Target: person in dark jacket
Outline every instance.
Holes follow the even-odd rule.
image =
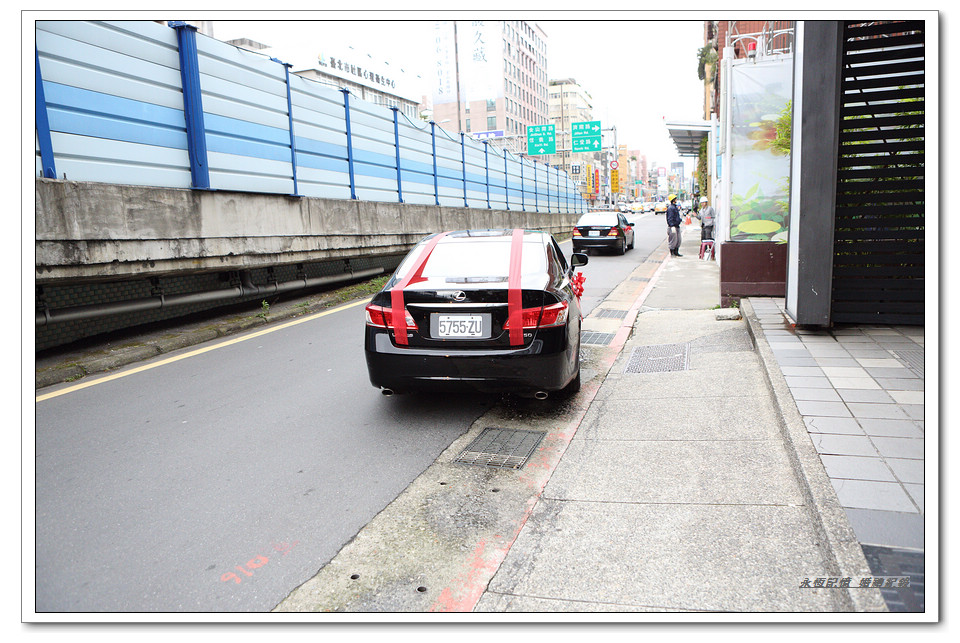
[[[666,214],[666,221],[668,228],[668,242],[671,255],[680,257],[679,249],[681,241],[681,232],[680,228],[681,222],[681,217],[679,209],[676,202],[678,197],[674,194],[670,194],[668,198],[670,204],[667,209]]]

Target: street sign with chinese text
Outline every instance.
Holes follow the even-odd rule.
[[[548,155],[556,153],[556,145],[555,124],[547,124],[545,125],[527,126],[527,153],[530,155]]]
[[[610,177],[611,185],[611,192],[616,193],[620,192],[619,175],[619,170],[614,168],[611,172],[611,179]]]
[[[600,151],[602,144],[601,121],[589,121],[587,122],[575,122],[571,124],[572,146],[572,152],[585,152]]]

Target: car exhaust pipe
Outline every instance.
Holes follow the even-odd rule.
[[[383,388],[381,391],[382,395],[388,397],[394,395],[394,391],[391,389],[387,388]]]
[[[548,398],[549,397],[549,393],[545,391],[537,391],[534,395],[534,397],[538,400],[544,400]]]

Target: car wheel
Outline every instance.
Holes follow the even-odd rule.
[[[618,253],[619,255],[623,255],[626,253],[627,247],[626,240],[624,237],[621,241]]]
[[[558,397],[565,398],[571,397],[580,391],[581,387],[581,372],[578,363],[578,369],[575,376],[568,385],[559,392]]]

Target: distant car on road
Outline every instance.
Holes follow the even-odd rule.
[[[655,203],[651,201],[648,201],[643,203],[643,211],[646,212],[652,212],[654,211]]]
[[[634,248],[635,238],[634,223],[628,221],[622,213],[614,212],[595,212],[586,213],[577,221],[572,234],[572,244],[574,253],[589,249],[603,249],[612,250],[622,255],[629,249]]]
[[[654,207],[654,212],[657,214],[664,214],[666,211],[669,205],[666,201],[657,201]]]
[[[505,391],[544,399],[553,394],[571,395],[580,389],[580,335],[581,309],[572,270],[589,262],[586,255],[573,253],[569,265],[554,237],[542,231],[509,230],[466,230],[434,234],[422,240],[404,259],[394,274],[366,308],[365,353],[370,382],[386,395],[402,392],[468,389],[486,392]]]

